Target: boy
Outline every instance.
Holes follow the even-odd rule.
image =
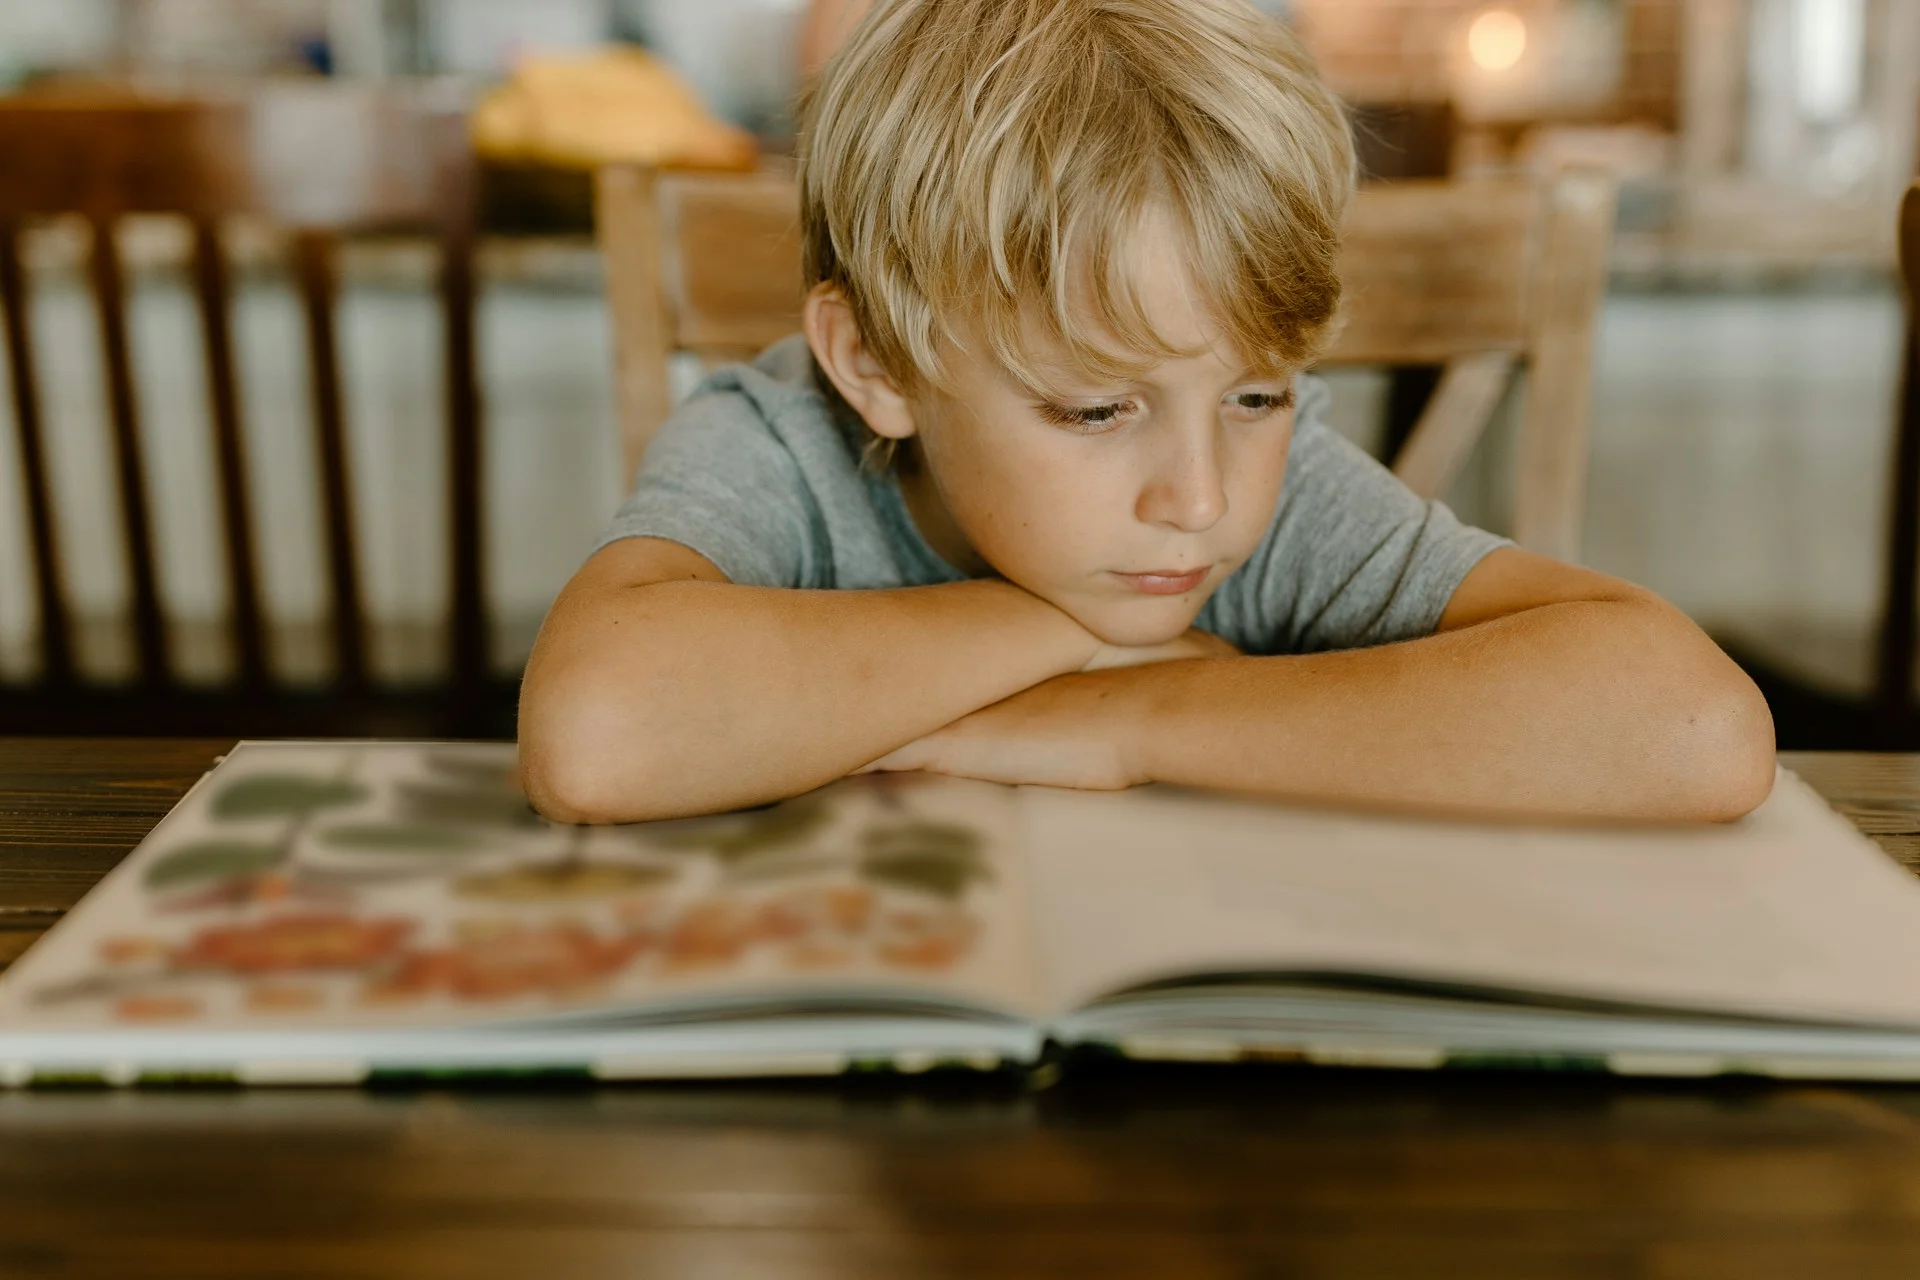
[[[826,68],[803,110],[800,178],[808,283],[802,335],[711,377],[654,441],[634,494],[547,619],[525,678],[521,719],[522,777],[537,807],[562,821],[631,822],[764,803],[863,769],[929,770],[1005,782],[1108,789],[1159,780],[1336,802],[1672,819],[1731,819],[1761,802],[1774,776],[1771,718],[1756,688],[1688,619],[1641,588],[1523,552],[1422,501],[1324,425],[1325,388],[1304,376],[1335,312],[1337,234],[1352,187],[1352,143],[1340,109],[1286,29],[1240,0],[881,0]]]

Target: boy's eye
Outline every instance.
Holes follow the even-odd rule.
[[[1120,402],[1086,407],[1068,406],[1042,401],[1036,407],[1045,420],[1056,425],[1076,429],[1091,434],[1113,427],[1132,406],[1130,402]]]
[[[1130,400],[1091,406],[1070,406],[1049,402],[1038,402],[1035,407],[1047,422],[1089,434],[1096,434],[1116,426],[1135,407]],[[1264,417],[1291,407],[1294,402],[1294,391],[1289,388],[1281,393],[1255,392],[1241,393],[1228,397],[1232,407],[1257,417]]]
[[[1290,389],[1281,393],[1240,393],[1229,398],[1234,407],[1261,416],[1277,413],[1293,406],[1294,392]]]

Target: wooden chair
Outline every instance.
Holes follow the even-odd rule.
[[[781,168],[741,175],[657,173],[639,166],[612,166],[596,174],[596,229],[605,264],[606,288],[614,329],[616,392],[626,478],[632,479],[649,440],[672,407],[671,362],[676,352],[689,352],[709,364],[747,357],[799,329],[802,274],[796,188],[791,173]]]
[[[480,404],[475,371],[472,164],[462,113],[421,97],[288,85],[236,102],[25,96],[0,104],[0,280],[14,416],[23,471],[42,661],[37,685],[0,688],[0,720],[23,731],[217,733],[465,732],[482,727],[487,661],[480,551]],[[337,243],[345,232],[401,229],[432,235],[442,250],[438,289],[444,323],[450,528],[450,675],[443,689],[399,691],[377,687],[369,674],[361,547],[356,546],[335,321]],[[124,271],[113,234],[120,219],[133,214],[178,214],[193,228],[192,276],[204,349],[236,676],[230,688],[187,688],[177,677],[156,577],[150,501],[128,338]],[[222,252],[222,224],[242,215],[273,220],[292,231],[293,272],[304,311],[334,656],[334,683],[323,691],[286,688],[270,672],[230,324],[230,271]],[[82,215],[94,233],[89,271],[105,367],[116,485],[132,599],[137,678],[129,688],[100,688],[82,679],[75,660],[73,622],[56,530],[21,240],[28,219]]]
[[[1616,193],[1610,176],[1571,170],[1550,181],[1413,182],[1363,188],[1352,215],[1342,263],[1348,294],[1344,325],[1324,361],[1329,365],[1438,365],[1443,371],[1436,391],[1394,464],[1416,492],[1435,497],[1447,491],[1516,373],[1528,373],[1518,448],[1515,537],[1523,546],[1564,559],[1577,559],[1583,512],[1595,321],[1603,290]],[[613,310],[620,413],[629,476],[670,405],[668,369],[674,351],[689,351],[707,361],[745,357],[797,328],[800,274],[795,191],[788,175],[712,176],[611,168],[597,176],[597,215]]]
[[[1569,170],[1546,182],[1405,183],[1365,188],[1357,199],[1343,248],[1344,324],[1322,361],[1325,366],[1434,364],[1442,369],[1437,389],[1392,465],[1402,480],[1423,497],[1447,494],[1517,373],[1527,374],[1517,447],[1513,536],[1523,547],[1566,560],[1578,560],[1584,512],[1595,332],[1605,282],[1616,195],[1612,177],[1594,170]]]
[[[1357,102],[1348,104],[1362,183],[1396,182],[1447,178],[1451,174],[1459,129],[1457,116],[1450,100],[1419,102]],[[1382,412],[1381,453],[1387,457],[1396,456],[1406,443],[1437,388],[1442,369],[1428,365],[1400,365],[1387,369],[1386,394]]]

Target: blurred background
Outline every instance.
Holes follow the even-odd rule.
[[[1920,0],[1296,0],[1266,5],[1296,24],[1359,119],[1376,180],[1607,165],[1623,184],[1598,342],[1584,559],[1594,567],[1650,585],[1683,607],[1791,700],[1858,702],[1869,695],[1882,602],[1904,316],[1896,269],[1896,213],[1920,152]],[[646,113],[604,84],[606,50],[641,48],[675,71],[703,109],[701,163],[770,163],[790,149],[804,0],[0,0],[0,102],[92,93],[232,98],[316,86],[406,89],[470,115],[481,162],[476,189],[477,369],[485,466],[480,506],[490,700],[474,731],[511,733],[511,684],[551,598],[581,560],[624,490],[603,272],[592,236],[590,166]],[[338,355],[373,680],[428,687],[444,675],[448,622],[442,327],[432,246],[401,233],[345,235],[337,256]],[[158,584],[177,677],[213,688],[232,674],[228,591],[188,229],[169,217],[130,217],[117,227]],[[99,685],[131,679],[139,665],[86,222],[50,214],[20,224],[45,457],[79,680]],[[223,233],[233,264],[233,337],[271,666],[278,679],[318,683],[329,675],[326,538],[313,473],[310,354],[288,243],[240,218]],[[0,683],[30,689],[46,674],[16,398],[0,408]],[[1451,495],[1466,518],[1502,529],[1510,444],[1497,426]],[[1384,371],[1337,375],[1340,427],[1378,449],[1393,390]],[[1782,715],[1783,745],[1833,744],[1853,721]],[[31,729],[58,729],[41,702]],[[164,717],[128,728],[171,733]]]

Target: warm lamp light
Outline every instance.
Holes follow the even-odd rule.
[[[1470,25],[1467,40],[1469,56],[1478,67],[1489,72],[1501,72],[1509,70],[1519,63],[1527,48],[1528,36],[1526,25],[1518,15],[1504,8],[1494,8],[1482,12]]]

